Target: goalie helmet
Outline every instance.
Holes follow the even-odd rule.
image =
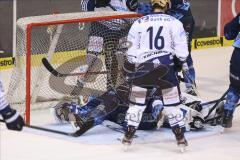
[[[151,0],[151,4],[153,7],[154,9],[156,7],[167,8],[169,4],[169,0]]]

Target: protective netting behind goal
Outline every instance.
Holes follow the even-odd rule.
[[[39,16],[35,17],[30,17],[19,19],[17,23],[17,50],[15,62],[15,67],[12,76],[7,96],[10,103],[22,112],[26,114],[27,121],[29,121],[30,110],[42,107],[49,107],[48,102],[58,101],[64,99],[78,98],[81,95],[99,95],[105,92],[111,87],[115,87],[122,82],[121,70],[122,61],[121,54],[125,47],[126,37],[132,23],[139,15],[128,12],[112,12],[87,12],[63,14]],[[42,64],[42,58],[46,58],[52,66],[59,72],[68,75],[61,77],[57,77],[50,73]],[[87,73],[76,76],[72,76],[73,73]]]

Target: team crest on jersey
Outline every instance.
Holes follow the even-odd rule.
[[[149,16],[144,16],[138,19],[138,23],[148,22],[150,18]]]

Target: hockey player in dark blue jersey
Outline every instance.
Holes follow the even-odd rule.
[[[240,97],[240,69],[239,65],[240,59],[240,13],[238,13],[238,15],[228,23],[225,25],[224,30],[224,34],[226,38],[226,39],[231,40],[235,39],[234,43],[233,44],[234,49],[231,57],[230,64],[230,83],[229,88],[226,99],[226,102],[224,106],[224,114],[223,119],[222,126],[226,128],[230,128],[232,125],[233,114]]]
[[[3,87],[1,79],[0,80],[0,114],[5,122],[8,129],[12,130],[21,131],[24,125],[24,121],[21,115],[19,115],[17,111],[15,109],[11,108],[9,103],[8,103],[6,99],[3,91]]]
[[[192,53],[191,52],[191,47],[192,37],[195,25],[194,19],[192,15],[190,7],[190,2],[189,4],[188,0],[171,0],[171,7],[167,14],[169,14],[178,19],[183,23],[183,26],[186,32],[188,40],[188,47],[189,53]],[[196,96],[197,94],[196,86],[195,81],[195,71],[193,65],[193,61],[191,55],[192,54],[189,54],[189,55],[186,61],[187,62],[187,66],[185,66],[188,71],[189,72],[184,73],[183,71],[183,75],[185,83],[187,89],[186,92],[192,95]]]
[[[126,21],[116,20],[109,20],[111,21],[92,22],[91,24],[88,43],[87,46],[87,54],[92,54],[98,57],[101,53],[105,57],[106,69],[111,73],[107,75],[107,88],[115,87],[117,83],[118,74],[117,69],[118,71],[118,63],[117,58],[115,54],[118,50],[119,43],[126,37],[127,30],[129,29],[130,25],[128,25],[129,27],[123,27]],[[94,11],[96,12],[101,11],[136,11],[138,0],[81,0],[81,11]],[[87,77],[84,79],[86,80],[82,79],[78,82],[86,81]],[[91,70],[91,66],[95,66],[90,64],[88,70]],[[80,24],[80,28],[84,26],[83,24]],[[121,31],[125,29],[126,31]]]
[[[138,0],[82,0],[81,3],[81,7],[82,11],[96,11],[101,10],[118,11],[136,11],[138,4]]]

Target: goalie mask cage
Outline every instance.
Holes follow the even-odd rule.
[[[79,97],[81,95],[101,94],[107,91],[108,85],[115,86],[121,82],[121,75],[118,71],[121,61],[118,61],[122,58],[116,58],[115,54],[121,47],[121,42],[125,40],[131,25],[140,15],[132,12],[103,11],[99,12],[85,12],[61,14],[39,16],[22,18],[17,21],[17,45],[15,61],[15,66],[11,78],[7,95],[10,104],[25,116],[26,123],[30,125],[30,111],[37,109],[49,107],[64,99],[70,99]],[[42,63],[42,58],[46,58],[49,62],[57,71],[62,73],[91,72],[107,72],[107,74],[87,74],[75,76],[56,77],[45,68]],[[97,51],[98,55],[94,52],[90,53],[89,51]],[[93,45],[88,45],[91,40]]]

